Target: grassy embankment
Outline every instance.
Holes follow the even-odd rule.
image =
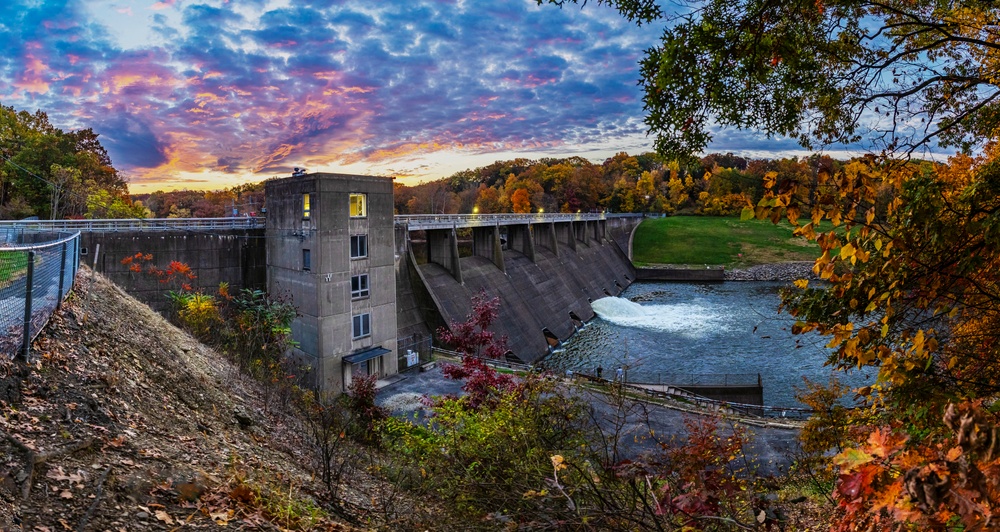
[[[24,274],[27,270],[27,258],[28,256],[26,252],[8,252],[0,251],[0,287],[6,286],[10,280]]]
[[[792,234],[792,226],[786,222],[775,225],[768,221],[754,220],[742,221],[737,217],[675,216],[664,218],[645,220],[636,231],[633,242],[633,261],[637,266],[660,265],[721,265],[727,268],[740,268],[754,265],[780,262],[813,260],[819,255],[818,246]]]

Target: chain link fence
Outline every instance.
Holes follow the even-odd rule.
[[[416,366],[430,361],[433,348],[433,338],[429,335],[414,334],[407,337],[397,339],[398,371],[401,372]]]
[[[38,334],[72,287],[79,264],[80,233],[45,232],[16,227],[2,227],[0,231],[0,354],[12,358],[19,356],[27,359],[31,343]]]

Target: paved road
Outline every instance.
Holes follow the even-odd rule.
[[[579,396],[591,407],[594,420],[607,432],[619,425],[618,440],[624,458],[630,458],[659,449],[656,441],[668,441],[673,437],[679,437],[685,434],[684,420],[694,414],[652,403],[636,401],[621,409],[609,404],[608,395],[573,385],[569,391]],[[425,396],[430,396],[461,393],[461,382],[447,379],[442,374],[439,368],[426,372],[414,372],[402,374],[400,379],[379,389],[378,404],[388,407],[396,416],[414,416],[420,421],[429,413],[420,400]],[[791,462],[791,456],[798,447],[798,430],[771,424],[755,424],[737,423],[752,432],[753,440],[748,454],[755,456],[761,474],[776,473],[786,469]],[[731,421],[723,420],[723,433],[729,433]]]

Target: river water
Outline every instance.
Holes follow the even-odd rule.
[[[824,346],[828,339],[815,334],[791,335],[794,319],[786,313],[778,313],[780,283],[756,282],[731,282],[714,284],[652,283],[633,283],[621,296],[595,300],[592,305],[598,315],[542,362],[545,367],[560,372],[570,370],[593,374],[598,366],[603,368],[605,378],[614,377],[616,367],[624,367],[629,382],[669,382],[672,374],[760,374],[764,385],[764,404],[776,406],[802,406],[795,398],[795,387],[802,388],[803,377],[825,384],[835,372],[839,379],[856,387],[873,380],[875,371],[843,373],[824,365],[831,351]]]

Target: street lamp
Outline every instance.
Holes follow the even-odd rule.
[[[479,213],[479,208],[477,204],[476,206],[474,206],[472,210],[472,214],[474,214],[474,215]]]

